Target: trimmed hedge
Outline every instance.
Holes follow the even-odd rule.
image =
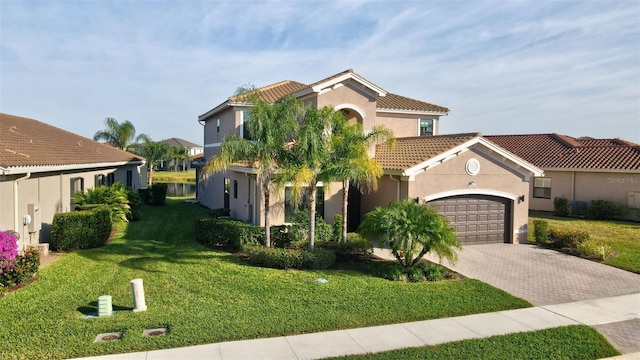
[[[264,228],[247,224],[238,220],[208,217],[195,220],[194,229],[195,241],[203,245],[210,247],[221,247],[233,252],[241,250],[244,245],[251,244],[262,244],[264,241]]]
[[[553,202],[554,206],[553,214],[557,216],[560,216],[565,217],[569,215],[570,211],[570,203],[568,199],[563,197],[555,197]]]
[[[625,213],[625,208],[617,205],[613,201],[603,200],[592,200],[589,204],[586,210],[585,216],[589,219],[600,220],[610,220],[622,218]]]
[[[549,240],[549,230],[548,221],[544,220],[533,220],[534,228],[534,237],[537,245],[543,246],[548,244]]]
[[[563,230],[553,229],[554,228],[548,230],[548,235],[551,242],[549,246],[553,248],[560,249],[568,248],[569,249],[575,249],[577,245],[589,239],[589,235],[587,232],[574,230],[574,231]]]
[[[247,245],[243,247],[243,252],[248,256],[246,261],[253,265],[271,268],[282,269],[313,269],[320,270],[329,268],[334,265],[336,260],[335,253],[329,250],[317,249],[313,252],[296,249],[267,248],[260,245]]]
[[[93,248],[103,246],[108,240],[112,230],[112,225],[109,207],[104,205],[86,206],[91,208],[86,210],[55,214],[52,225],[50,246],[52,250],[71,250]]]
[[[319,248],[334,251],[339,258],[358,257],[365,257],[373,254],[373,247],[371,243],[356,233],[347,233],[347,242],[344,244],[338,241],[319,241],[315,243],[315,246]]]
[[[166,197],[168,186],[166,183],[159,183],[151,185],[149,188],[150,194],[149,204],[158,206],[165,205],[166,201]]]

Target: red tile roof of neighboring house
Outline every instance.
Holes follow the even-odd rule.
[[[374,159],[380,163],[384,170],[405,170],[437,156],[481,135],[478,133],[464,133],[462,134],[456,134],[416,137],[397,138],[394,146],[391,147],[386,144],[380,144],[376,146],[376,151]]]
[[[640,145],[620,139],[595,139],[587,137],[578,138],[557,134],[533,134],[531,135],[507,135],[483,136],[487,139],[531,163],[543,169],[571,169],[626,170],[640,170]]]
[[[448,113],[449,109],[445,107],[406,97],[386,92],[386,96],[379,96],[377,99],[377,109],[381,111],[389,111],[393,112],[398,111]],[[274,102],[288,95],[310,89],[315,86],[338,78],[347,74],[353,74],[359,78],[365,79],[350,69],[344,71],[331,76],[316,82],[309,85],[289,80],[282,81],[256,89],[261,92],[262,99],[269,102]],[[252,92],[240,94],[229,97],[227,101],[215,108],[205,114],[201,115],[201,120],[209,114],[218,112],[226,104],[228,105],[233,102],[244,102]],[[374,84],[369,82],[371,86],[379,87]]]
[[[44,123],[36,120],[0,113],[0,169],[7,169],[21,167],[36,167],[51,166],[137,162],[145,160],[141,157],[93,140]]]

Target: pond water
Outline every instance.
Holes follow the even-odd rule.
[[[167,183],[167,196],[172,197],[195,197],[196,189],[196,183]]]

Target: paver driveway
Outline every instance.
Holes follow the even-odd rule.
[[[485,244],[486,245],[465,245],[458,254],[460,259],[456,265],[449,265],[445,259],[442,264],[468,277],[477,279],[508,292],[513,295],[524,299],[537,306],[563,303],[635,293],[640,292],[640,275],[577,257],[527,244]],[[437,257],[429,257],[433,261],[438,262]]]

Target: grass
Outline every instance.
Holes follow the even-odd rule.
[[[38,280],[26,287],[0,298],[0,340],[0,359],[44,359],[88,356],[169,348],[233,340],[278,336],[430,319],[527,307],[529,303],[478,281],[469,279],[437,283],[407,283],[393,282],[348,270],[310,271],[280,270],[251,267],[242,263],[231,254],[201,247],[193,241],[193,219],[206,214],[206,210],[197,205],[184,203],[181,199],[169,199],[165,207],[144,207],[143,220],[127,225],[115,240],[103,248],[75,252],[63,256],[40,271]],[[133,314],[129,280],[143,278],[148,311]],[[97,298],[102,295],[111,295],[116,314],[110,318],[83,319],[82,314],[95,311]],[[93,344],[93,340],[98,333],[122,331],[125,338],[114,342]],[[142,338],[142,330],[167,326],[168,336]],[[316,278],[327,278],[327,284],[315,283]]]
[[[532,211],[529,217],[529,224],[528,241],[535,242],[533,235],[533,221],[537,219],[542,219],[548,221],[550,227],[559,229],[570,230],[579,230],[588,232],[592,239],[598,240],[611,246],[616,255],[611,258],[603,262],[605,264],[636,273],[640,273],[640,223],[620,221],[603,221],[561,217],[553,216],[552,213]]]
[[[196,177],[195,169],[190,169],[187,171],[154,171],[153,176],[153,183],[195,183]]]
[[[403,349],[380,353],[330,358],[334,360],[383,360],[387,359],[400,360],[423,360],[436,359],[440,360],[477,359],[491,360],[516,359],[540,360],[553,359],[579,359],[583,360],[596,359],[614,356],[620,354],[596,330],[583,325],[572,326],[548,329],[531,332],[509,334],[480,339],[467,340],[442,344],[442,345]]]

